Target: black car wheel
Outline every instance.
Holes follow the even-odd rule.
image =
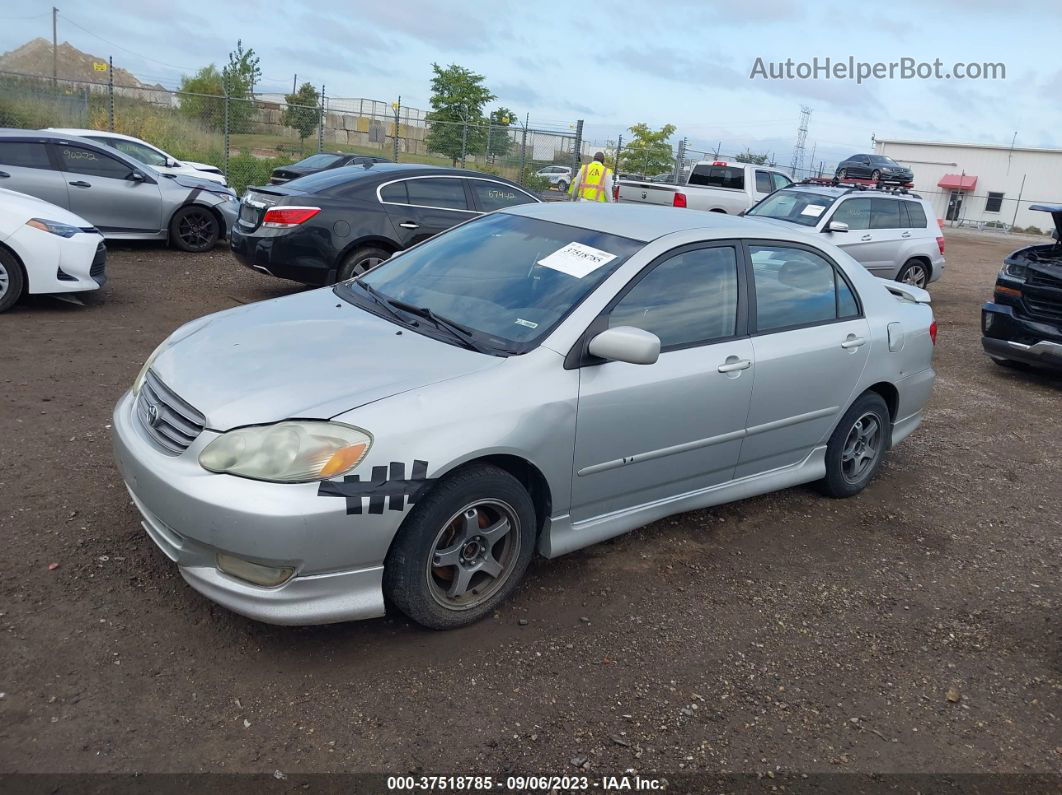
[[[559,192],[566,193],[569,187],[569,183],[562,179],[557,182],[556,186]]]
[[[438,483],[432,491],[418,501],[403,524],[386,557],[383,581],[384,592],[390,602],[419,624],[434,629],[448,629],[470,624],[491,613],[517,586],[533,556],[536,534],[536,511],[527,490],[512,475],[492,465],[476,464],[455,472]]]
[[[24,279],[21,265],[13,255],[4,249],[0,249],[0,313],[9,309],[20,299],[24,286]]]
[[[822,494],[837,498],[853,496],[863,490],[879,469],[889,445],[891,423],[888,409],[882,397],[874,392],[867,392],[857,399],[838,424],[829,440],[825,459],[826,475],[817,485]]]
[[[870,175],[871,180],[875,181],[879,181],[881,176],[881,172],[876,169],[871,172],[871,177]]]
[[[837,175],[838,179],[842,179],[840,180],[846,179],[847,175],[847,170],[843,168],[838,171]]]
[[[220,236],[220,225],[215,215],[209,208],[194,205],[181,208],[176,212],[171,220],[169,229],[171,241],[181,250],[191,252],[204,252],[213,248]]]
[[[338,270],[337,281],[345,281],[353,278],[357,278],[387,259],[391,256],[391,252],[375,247],[361,247],[346,256]]]

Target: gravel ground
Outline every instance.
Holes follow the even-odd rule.
[[[238,267],[224,248],[197,257],[154,247],[113,247],[110,287],[81,306],[37,297],[0,318],[0,519],[6,575],[0,585],[0,772],[361,771],[611,773],[749,772],[1062,772],[1059,578],[1062,518],[1062,379],[996,368],[979,350],[979,312],[1002,256],[1017,242],[952,233],[946,275],[932,290],[940,329],[936,389],[923,427],[891,453],[877,480],[859,498],[832,502],[805,487],[672,518],[559,560],[534,562],[521,591],[490,620],[449,634],[425,632],[400,617],[315,628],[276,628],[242,619],[196,595],[145,535],[112,462],[109,441],[110,410],[152,348],[177,325],[210,311],[290,293],[296,287]]]

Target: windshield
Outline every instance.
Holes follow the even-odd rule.
[[[294,164],[290,168],[326,168],[343,158],[339,155],[320,153],[308,157]]]
[[[835,199],[829,196],[805,191],[782,190],[772,194],[748,211],[746,215],[777,219],[808,226],[815,226],[828,208],[834,203]]]
[[[335,288],[339,296],[395,321],[400,316],[385,312],[373,301],[372,294],[413,307],[430,309],[437,317],[468,330],[477,343],[501,353],[522,353],[530,350],[610,274],[645,244],[624,237],[498,212],[459,226],[383,263],[357,281],[344,282]],[[418,317],[410,316],[410,325],[419,321],[417,330],[433,333],[438,329]],[[451,343],[453,338],[444,334],[438,337]],[[359,282],[367,283],[372,291],[365,290]]]

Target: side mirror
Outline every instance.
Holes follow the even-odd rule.
[[[660,352],[660,339],[650,332],[630,326],[621,326],[608,329],[595,336],[589,343],[588,350],[590,354],[603,359],[641,365],[648,365],[656,362]]]
[[[166,158],[165,166],[169,168],[173,168],[178,167],[181,165],[179,161],[171,157]]]
[[[1057,228],[1050,231],[1050,237],[1059,242],[1060,236]]]
[[[849,230],[848,224],[842,222],[830,221],[824,231],[829,232],[847,233]]]
[[[747,212],[747,210],[742,210],[737,213],[738,216],[745,216]]]
[[[143,182],[145,179],[144,175],[138,171],[132,171],[127,178],[128,179],[135,182]]]

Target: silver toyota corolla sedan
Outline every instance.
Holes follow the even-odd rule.
[[[515,589],[535,551],[552,558],[671,515],[812,481],[831,497],[850,497],[867,486],[888,450],[918,427],[935,377],[931,364],[936,328],[925,290],[876,278],[835,246],[750,219],[666,208],[581,203],[524,205],[472,220],[395,256],[355,281],[217,313],[182,326],[157,348],[114,411],[116,460],[148,533],[196,590],[238,613],[272,623],[311,624],[381,616],[389,601],[417,622],[436,629],[464,625],[489,613]]]

